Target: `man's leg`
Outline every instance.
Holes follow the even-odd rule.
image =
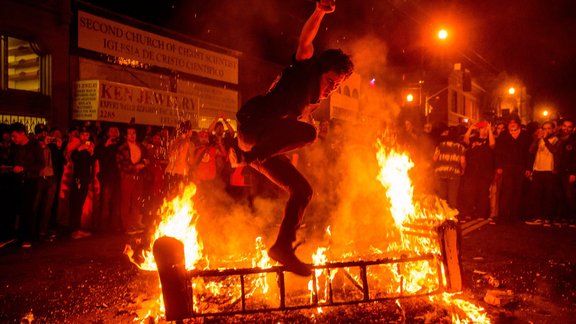
[[[514,194],[514,184],[512,172],[509,168],[503,170],[501,181],[501,185],[500,196],[498,200],[499,204],[499,212],[498,216],[501,222],[511,222],[512,214],[512,198]]]
[[[291,271],[299,275],[308,276],[311,272],[307,266],[297,259],[292,248],[292,244],[296,238],[296,232],[302,220],[306,206],[308,205],[312,196],[312,189],[308,182],[290,162],[286,156],[274,156],[261,163],[253,163],[253,167],[265,175],[272,181],[290,194],[285,210],[284,215],[278,236],[276,242],[271,248],[269,253],[270,257],[283,264]]]
[[[458,205],[457,203],[458,201],[458,196],[460,184],[460,178],[459,176],[451,179],[447,179],[447,199],[448,203],[452,208],[457,209]]]
[[[482,218],[487,218],[491,217],[490,210],[490,188],[492,180],[490,176],[483,176],[478,179],[476,196],[477,194],[476,211],[476,216]]]
[[[43,204],[41,212],[41,219],[40,234],[48,235],[48,233],[50,222],[53,216],[53,208],[52,208],[56,194],[57,185],[54,177],[49,177],[43,181],[45,181],[46,188],[46,193]]]
[[[317,133],[315,127],[310,124],[290,119],[264,119],[248,125],[241,126],[239,137],[239,146],[244,151],[244,155],[247,163],[254,161],[263,161],[272,156],[279,155],[299,148],[313,142],[316,138]]]

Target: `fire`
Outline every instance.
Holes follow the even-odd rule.
[[[430,300],[435,303],[444,305],[446,307],[453,310],[452,313],[452,323],[460,323],[464,324],[473,323],[482,323],[487,324],[491,322],[483,308],[465,300],[457,298],[457,295],[448,293],[444,293],[437,296],[430,296]],[[462,315],[465,318],[461,318]]]
[[[409,177],[408,172],[414,165],[407,155],[391,150],[386,150],[382,145],[380,141],[378,141],[380,149],[377,153],[377,157],[381,170],[377,178],[386,189],[387,187],[386,195],[389,199],[391,203],[391,212],[397,226],[401,228],[403,224],[409,217],[414,215],[415,211],[413,200],[413,188]]]
[[[366,252],[356,250],[356,246],[347,246],[348,250],[335,255],[336,248],[332,247],[331,228],[326,229],[326,243],[318,248],[311,257],[315,266],[326,265],[332,257],[341,260],[353,257],[357,258],[371,255],[381,258],[391,256],[401,259],[428,255],[435,257],[417,261],[403,262],[371,266],[363,270],[371,287],[381,287],[376,295],[383,294],[388,296],[439,293],[446,284],[445,270],[441,261],[441,248],[436,228],[447,220],[453,220],[456,212],[435,197],[416,197],[409,173],[414,164],[408,156],[378,141],[376,157],[381,170],[375,177],[385,189],[386,197],[390,204],[390,214],[393,220],[391,231],[398,234],[382,238],[389,240],[385,247],[370,246]],[[163,236],[173,237],[184,243],[185,251],[186,269],[191,270],[199,267],[209,268],[208,257],[203,255],[203,245],[196,227],[199,216],[194,207],[195,186],[192,184],[185,188],[181,195],[165,202],[161,209],[162,220],[151,238],[150,248],[141,255],[142,263],[132,260],[143,270],[156,271],[157,267],[151,252],[154,241]],[[323,312],[323,306],[332,302],[332,285],[337,274],[341,285],[351,285],[351,291],[362,291],[364,284],[354,268],[343,268],[339,271],[331,269],[315,269],[313,277],[308,283],[311,305],[318,305],[318,314]],[[227,279],[219,281],[197,277],[192,283],[194,292],[194,310],[198,312],[215,309],[220,309],[220,305],[208,306],[203,304],[221,298],[233,305],[244,301],[238,289],[240,282]],[[490,323],[482,308],[448,293],[444,293],[430,298],[431,302],[444,305],[452,311],[454,323]],[[277,286],[268,284],[275,281],[275,273],[263,273],[246,276],[242,284],[245,290],[246,302],[266,304],[278,296]],[[255,239],[255,250],[251,264],[253,268],[268,269],[271,265],[262,236]],[[229,256],[237,261],[243,256]],[[201,260],[206,260],[200,267]]]
[[[196,194],[196,186],[190,183],[184,190],[182,194],[169,201],[165,201],[160,211],[162,218],[150,240],[151,244],[148,250],[143,251],[144,262],[137,264],[142,270],[153,271],[157,271],[156,263],[151,252],[153,243],[159,238],[164,236],[173,237],[184,243],[185,253],[186,269],[190,270],[195,268],[196,263],[202,258],[203,245],[196,228],[196,224],[199,216],[194,208],[193,196]]]
[[[440,254],[440,245],[437,239],[421,225],[422,221],[426,223],[439,225],[441,221],[452,220],[457,211],[452,210],[443,202],[434,197],[434,203],[427,209],[421,207],[421,203],[414,201],[414,190],[408,173],[414,165],[409,157],[383,145],[381,141],[378,141],[377,159],[381,169],[377,178],[386,189],[386,193],[391,205],[390,210],[396,225],[401,231],[401,243],[389,245],[389,250],[409,251],[416,254],[427,253]],[[400,288],[412,293],[418,292],[425,287],[433,285],[438,288],[446,284],[445,272],[443,266],[435,267],[429,262],[418,262],[406,263],[394,269],[394,277],[402,279]],[[441,295],[429,297],[432,302],[443,304],[450,308],[458,308],[452,312],[452,322],[457,323],[490,323],[484,309],[470,302],[455,298],[453,294],[443,293]],[[411,228],[419,229],[419,235],[410,235]],[[440,276],[442,282],[437,282]]]
[[[314,279],[309,280],[308,285],[308,289],[310,293],[310,302],[313,304],[322,304],[328,301],[330,282],[332,282],[338,270],[329,271],[328,269],[314,269]],[[325,265],[328,261],[327,253],[331,242],[331,230],[329,225],[325,232],[325,236],[327,239],[327,247],[319,247],[316,252],[312,254],[313,265]],[[321,307],[317,309],[318,313],[322,313],[323,311]]]
[[[256,250],[256,254],[252,261],[252,266],[263,269],[270,268],[271,266],[270,259],[266,247],[263,242],[261,237],[257,237],[255,245]],[[254,285],[261,290],[262,294],[266,295],[269,291],[269,286],[266,273],[258,274],[257,280],[256,278]]]
[[[202,257],[203,246],[196,228],[196,224],[199,216],[194,207],[193,198],[196,192],[196,185],[190,184],[183,190],[182,194],[169,201],[165,201],[160,210],[162,219],[150,239],[150,246],[142,251],[142,254],[138,258],[134,258],[134,252],[128,244],[124,252],[128,256],[132,263],[136,264],[140,269],[147,271],[157,271],[157,266],[151,251],[154,243],[158,238],[166,236],[175,238],[184,243],[186,267],[189,270],[194,269],[195,265]],[[147,314],[139,317],[145,320],[149,318],[157,318],[165,312],[162,295],[161,292],[158,298],[147,305],[142,305],[141,312]],[[144,261],[138,262],[140,258]]]

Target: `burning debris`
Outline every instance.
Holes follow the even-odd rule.
[[[453,322],[490,322],[483,309],[448,292],[459,292],[462,288],[459,248],[460,237],[454,221],[455,212],[435,197],[414,198],[414,190],[408,173],[414,164],[407,155],[382,144],[378,140],[376,156],[380,171],[375,177],[384,189],[382,202],[388,201],[393,228],[388,228],[383,242],[363,248],[352,242],[344,247],[333,243],[330,226],[326,229],[325,242],[311,253],[313,273],[310,279],[302,279],[285,272],[284,267],[271,265],[263,238],[257,236],[251,258],[251,268],[246,266],[246,255],[230,256],[225,261],[204,253],[201,235],[196,226],[199,216],[194,207],[195,185],[189,185],[179,197],[165,203],[162,209],[163,219],[151,238],[151,248],[144,251],[141,256],[131,258],[142,270],[159,271],[166,307],[165,314],[166,320],[176,320],[189,317],[240,314],[278,310],[316,308],[318,315],[324,312],[324,306],[350,305],[380,300],[399,300],[406,297],[427,296],[432,304],[444,306],[451,314]],[[224,268],[212,265],[227,265]],[[228,260],[238,260],[234,264]]]

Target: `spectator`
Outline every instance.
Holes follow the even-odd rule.
[[[406,118],[404,121],[403,127],[399,133],[397,139],[398,143],[403,149],[408,151],[414,158],[416,152],[419,140],[419,137],[412,121]]]
[[[498,212],[499,200],[501,189],[501,177],[495,175],[489,189],[490,195],[490,218],[494,219],[498,216]],[[501,133],[505,130],[506,126],[504,122],[500,121],[496,124],[493,130],[494,138],[497,139]]]
[[[208,192],[213,189],[218,188],[221,179],[218,176],[218,170],[217,159],[226,159],[226,152],[221,141],[217,143],[214,136],[210,136],[209,131],[201,131],[199,134],[200,145],[196,150],[194,159],[197,165],[194,171],[194,178],[198,183],[200,191],[204,193]]]
[[[503,121],[499,121],[496,125],[494,131],[494,137],[497,139],[506,129],[506,125]]]
[[[142,203],[145,169],[149,163],[147,156],[147,152],[143,145],[137,141],[137,132],[135,126],[131,124],[127,129],[127,133],[126,142],[119,147],[116,159],[121,176],[120,178],[122,199],[120,208],[122,221],[125,232],[130,235],[142,233],[144,228],[142,221]]]
[[[559,174],[561,182],[561,190],[560,217],[567,222],[572,227],[576,227],[576,191],[575,187],[576,179],[576,137],[574,133],[574,121],[569,119],[564,119],[561,124],[559,134],[561,154]]]
[[[460,179],[466,167],[465,152],[464,147],[455,139],[458,135],[456,128],[446,128],[441,133],[441,139],[435,150],[433,158],[434,164],[434,171],[436,182],[437,193],[440,198],[445,199],[450,207],[457,208],[458,194],[460,183]]]
[[[14,189],[17,188],[16,176],[13,171],[14,164],[13,155],[14,146],[11,140],[11,130],[9,125],[0,123],[0,206],[2,206],[2,212],[0,218],[0,248],[14,242],[16,237],[15,227],[16,227],[17,204],[14,203],[18,200]]]
[[[239,166],[232,169],[229,180],[229,185],[227,188],[228,193],[236,202],[241,203],[248,203],[249,208],[253,209],[254,205],[253,206],[254,198],[256,195],[256,188],[255,183],[256,175],[255,171],[250,166],[246,165],[247,166]],[[237,142],[235,144],[237,147]]]
[[[70,158],[73,164],[72,181],[70,185],[70,222],[71,238],[78,239],[90,236],[92,234],[84,228],[82,222],[82,218],[85,204],[91,184],[93,183],[95,158],[94,157],[95,144],[91,141],[91,134],[89,128],[83,127],[79,133],[79,142],[72,143],[72,150],[70,154]]]
[[[210,126],[209,125],[208,132],[214,136],[209,137],[214,144],[225,152],[228,152],[235,145],[237,145],[237,141],[234,140],[235,132],[233,128],[223,114],[219,113]],[[233,171],[227,156],[217,155],[216,159],[217,175],[223,183],[227,183],[229,180]],[[225,124],[227,128],[223,128]]]
[[[57,182],[55,175],[55,168],[54,166],[58,157],[53,156],[53,150],[49,145],[54,141],[48,134],[46,126],[42,124],[38,124],[35,128],[36,139],[40,144],[42,148],[44,165],[40,171],[40,175],[38,183],[38,189],[34,203],[34,209],[38,212],[39,228],[38,227],[40,239],[47,239],[49,234],[48,230],[53,217],[53,204],[56,197]]]
[[[18,238],[23,248],[30,248],[34,233],[36,224],[36,211],[33,204],[37,191],[37,187],[41,169],[44,167],[44,158],[41,146],[37,141],[29,139],[26,128],[22,123],[13,123],[11,130],[11,136],[15,146],[13,152],[13,161],[14,165],[13,170],[17,178],[17,187],[15,188],[18,193],[19,219]]]
[[[464,136],[463,142],[467,146],[466,157],[466,168],[462,180],[462,188],[460,198],[461,204],[460,213],[466,218],[486,218],[490,217],[490,212],[489,189],[494,177],[494,157],[495,139],[489,123],[485,122],[481,122],[470,126]],[[472,137],[474,131],[476,136]]]
[[[219,113],[217,117],[212,122],[208,129],[209,134],[212,134],[219,138],[231,140],[235,137],[235,132],[233,128],[223,114]],[[224,124],[226,125],[226,129],[224,128]]]
[[[496,141],[495,157],[496,167],[496,177],[502,180],[498,217],[501,221],[506,223],[513,222],[521,221],[521,210],[523,187],[523,180],[530,174],[529,159],[529,148],[531,141],[530,136],[520,128],[520,120],[516,115],[512,115],[507,125],[507,131],[502,132]]]
[[[120,191],[120,174],[116,161],[116,157],[120,144],[120,134],[119,130],[115,125],[108,128],[106,136],[100,144],[96,147],[95,156],[98,162],[99,166],[98,180],[100,184],[100,191],[101,195],[100,204],[100,213],[95,220],[95,228],[99,230],[119,230],[122,228],[119,209],[121,192]]]
[[[65,148],[64,141],[61,130],[57,127],[53,127],[49,133],[51,140],[50,144],[48,145],[51,150],[52,159],[54,171],[54,175],[56,183],[56,196],[52,208],[52,212],[54,216],[58,215],[59,194],[61,187],[61,183],[66,163],[67,163],[64,152]],[[56,227],[57,222],[57,218],[55,216],[54,223],[50,225]]]
[[[192,125],[190,121],[185,121],[180,124],[179,131],[179,134],[170,146],[168,157],[168,163],[165,169],[165,172],[167,176],[167,192],[172,193],[176,190],[183,184],[187,184],[191,179],[193,172],[195,145],[191,140],[192,132]]]
[[[152,137],[151,142],[148,147],[148,153],[151,162],[149,167],[151,194],[150,200],[151,208],[150,212],[155,216],[158,209],[161,205],[162,201],[165,196],[165,174],[168,163],[169,162],[167,148],[162,144],[161,132],[156,132]]]
[[[532,183],[530,192],[533,217],[537,222],[543,217],[545,226],[551,226],[557,214],[557,206],[559,195],[559,189],[558,174],[560,159],[560,143],[558,138],[554,135],[555,127],[554,122],[548,121],[541,125],[541,129],[537,133],[536,138],[532,143],[529,150],[534,157],[533,170],[531,174]]]

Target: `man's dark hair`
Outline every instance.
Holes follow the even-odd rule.
[[[192,129],[192,125],[190,120],[185,120],[187,121],[182,121],[179,126],[179,130],[181,133],[185,133]]]
[[[36,124],[34,128],[34,133],[37,135],[45,131],[47,132],[48,130],[47,126],[44,124]]]
[[[129,129],[133,129],[137,134],[138,132],[137,128],[135,124],[128,124],[126,128],[126,133],[127,133]]]
[[[17,122],[16,122],[10,125],[11,132],[14,132],[27,133],[27,129],[25,125],[21,123]]]
[[[507,123],[509,124],[509,123],[513,121],[519,125],[521,125],[521,121],[520,117],[516,114],[514,113],[509,115]]]
[[[559,123],[559,125],[561,125],[565,122],[568,121],[566,122],[570,122],[574,125],[575,124],[573,119],[569,118],[562,118],[562,119]]]
[[[4,123],[0,123],[0,135],[2,135],[6,133],[10,133],[11,130],[10,125]]]
[[[328,49],[320,54],[318,58],[318,62],[321,73],[325,73],[331,71],[348,76],[350,76],[354,70],[354,66],[349,55],[346,54],[339,49]]]

